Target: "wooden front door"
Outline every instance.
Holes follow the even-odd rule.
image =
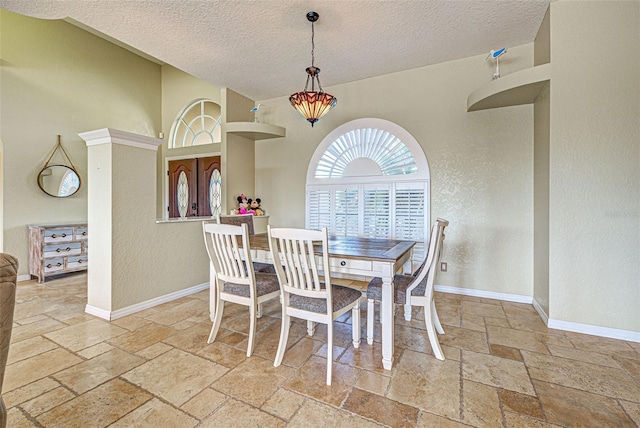
[[[168,174],[169,180],[169,203],[168,209],[170,218],[181,217],[181,211],[184,212],[184,217],[199,216],[212,216],[209,186],[212,175],[215,170],[220,171],[221,165],[220,156],[209,157],[175,160],[169,162]]]
[[[212,216],[211,205],[211,196],[210,192],[211,178],[214,171],[215,170],[221,171],[220,159],[219,155],[214,157],[198,158],[198,215],[203,216]]]

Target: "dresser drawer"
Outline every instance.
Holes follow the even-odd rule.
[[[54,258],[52,259],[48,259],[44,260],[44,269],[45,273],[53,272],[58,271],[64,270],[64,258]]]
[[[73,240],[73,228],[62,228],[60,229],[52,229],[44,231],[44,243],[47,244],[52,243],[69,242]]]
[[[67,269],[86,268],[88,260],[87,255],[83,255],[81,256],[72,256],[67,258]]]
[[[75,231],[75,239],[78,240],[87,240],[88,238],[88,230],[85,226],[85,228],[76,228]]]
[[[70,242],[66,243],[61,243],[54,245],[44,245],[44,258],[50,257],[63,256],[76,255],[80,255],[82,252],[82,242]]]

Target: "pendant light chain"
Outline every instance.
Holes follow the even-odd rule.
[[[312,48],[311,52],[312,60],[311,66],[314,70],[315,68],[315,56],[314,54],[315,50],[315,43],[314,39],[315,34],[314,27],[315,22],[313,21],[311,22],[312,26]],[[318,84],[319,92],[319,93],[323,93],[324,92],[321,86],[320,82],[319,77],[316,72],[315,77],[315,79],[312,79],[312,92],[314,89],[314,80],[316,80]]]
[[[314,53],[315,48],[314,39],[314,22],[312,22],[312,43],[311,56],[312,54],[312,63],[311,65],[313,68],[314,64],[314,58],[315,60]]]

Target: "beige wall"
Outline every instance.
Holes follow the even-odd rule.
[[[635,331],[640,331],[640,215],[640,2],[557,2],[551,4],[551,62],[553,67],[550,94],[551,110],[550,135],[550,315],[553,319]]]
[[[290,105],[286,97],[261,101],[264,105],[261,121],[287,127],[287,137],[256,142],[256,192],[262,199],[262,204],[270,215],[270,224],[278,226],[304,226],[305,179],[309,162],[317,146],[328,133],[345,122],[361,117],[378,117],[397,123],[413,135],[425,151],[431,170],[431,215],[443,217],[452,222],[447,231],[444,259],[449,263],[448,272],[438,274],[439,282],[445,285],[528,296],[532,296],[533,223],[533,107],[529,105],[466,113],[466,101],[469,94],[491,80],[494,67],[481,55],[460,60],[325,88],[338,98],[338,105],[313,127],[303,120]],[[502,75],[532,66],[533,44],[511,48],[501,65]],[[323,69],[323,73],[337,73],[341,71]]]
[[[553,66],[547,106],[541,109],[530,105],[466,113],[467,95],[490,81],[494,69],[483,55],[326,88],[339,99],[338,106],[312,128],[290,106],[286,97],[262,101],[261,121],[286,127],[288,137],[255,142],[255,170],[251,170],[254,143],[236,135],[223,138],[236,162],[244,156],[249,172],[228,184],[227,201],[234,202],[235,194],[253,186],[275,226],[304,226],[305,175],[315,148],[332,129],[355,118],[378,117],[397,123],[413,135],[423,147],[431,169],[431,215],[450,219],[444,256],[450,271],[437,277],[442,285],[529,296],[546,301],[551,319],[640,331],[640,318],[633,312],[640,304],[640,165],[640,50],[640,2],[552,2],[550,17],[542,23],[550,27],[549,53],[532,44],[510,48],[500,67],[503,75],[543,62],[547,53]],[[84,180],[87,176],[87,149],[76,133],[107,127],[155,137],[162,130],[168,137],[174,116],[192,99],[206,97],[220,101],[230,121],[251,121],[252,101],[230,90],[220,90],[170,67],[152,63],[66,23],[27,18],[0,10],[0,140],[3,144],[4,250],[19,256],[22,274],[27,272],[27,224],[87,220],[87,186],[71,199],[54,199],[40,192],[35,177],[52,149],[58,133]],[[185,236],[193,241],[195,266],[205,263],[198,222],[160,225],[122,218],[114,233],[118,240],[149,237],[149,246],[118,266],[129,269],[137,263],[143,273],[151,275],[150,265],[173,256],[166,243]],[[166,277],[161,286],[131,280],[113,296],[113,310],[206,281],[206,267],[197,267],[191,276]],[[534,267],[534,223],[537,234],[544,231],[533,213],[549,211],[548,290],[534,286],[534,274],[546,274]],[[549,207],[544,209],[544,192],[534,194],[534,187],[540,189],[545,175],[534,169],[534,157],[543,166],[545,155],[549,160]],[[548,154],[534,136],[549,127]],[[159,200],[144,194],[144,203],[153,206],[153,218],[162,210]],[[125,191],[116,201],[121,210],[135,202]],[[162,173],[164,153],[162,149],[156,157],[156,170]],[[137,155],[126,152],[125,165]],[[536,120],[548,116],[548,126]],[[152,180],[158,188],[161,177]]]
[[[19,275],[28,274],[28,224],[87,221],[87,148],[77,133],[108,126],[145,135],[157,135],[160,129],[160,66],[62,21],[50,21],[31,18],[0,10],[0,77],[1,139],[3,143],[3,191],[4,250],[17,256],[20,262]],[[37,186],[36,177],[55,145],[58,133],[62,136],[62,143],[76,166],[85,184],[79,193],[69,198],[57,199],[44,194]]]
[[[223,213],[228,214],[231,209],[237,208],[237,197],[243,193],[250,198],[256,198],[255,187],[256,178],[255,169],[255,141],[236,134],[226,132],[226,123],[235,122],[253,122],[253,115],[250,111],[255,105],[254,101],[241,95],[230,89],[226,88],[223,92],[223,148],[222,157],[223,181],[222,185],[223,199]]]
[[[549,312],[549,149],[550,109],[549,84],[547,84],[534,104],[534,276],[533,280],[534,284],[533,297],[538,306],[548,318]],[[534,62],[536,66],[550,63],[550,28],[549,9],[545,15],[537,34],[534,45]]]

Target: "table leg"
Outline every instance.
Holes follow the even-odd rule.
[[[393,282],[394,271],[393,264],[386,264],[382,266],[382,290],[381,313],[382,345],[382,362],[384,369],[391,370],[393,363],[394,339],[394,301],[393,297],[394,293],[394,287]]]

